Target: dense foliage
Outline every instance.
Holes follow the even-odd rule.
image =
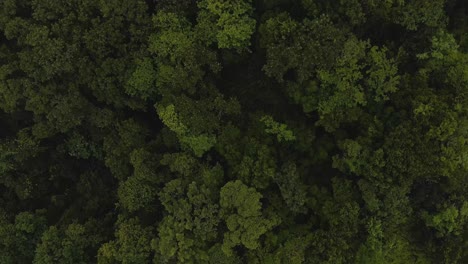
[[[317,263],[342,264],[468,263],[468,3],[463,0],[164,0],[0,0],[0,264],[29,263],[133,263],[284,264]]]

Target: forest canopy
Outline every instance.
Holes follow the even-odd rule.
[[[443,264],[468,263],[468,2],[461,0],[102,0],[0,0],[0,264],[102,263],[275,264]]]

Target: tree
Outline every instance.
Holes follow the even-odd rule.
[[[90,242],[87,238],[85,227],[78,224],[71,224],[63,231],[58,229],[54,226],[51,227],[42,234],[41,240],[36,248],[36,252],[33,263],[37,264],[48,263],[89,263],[92,258],[87,253],[87,248],[91,246]]]
[[[101,0],[1,0],[0,5],[0,263],[214,263],[219,264],[344,263],[468,263],[468,84],[467,7],[464,0],[335,0],[199,0]]]
[[[217,42],[219,48],[233,48],[239,50],[245,49],[249,46],[251,37],[255,29],[256,21],[250,17],[253,10],[251,0],[234,1],[216,0],[203,0],[198,3],[198,6],[201,10],[199,14],[198,21],[201,28],[205,31],[211,31],[214,33],[211,33],[215,39],[211,40]]]
[[[0,216],[0,259],[2,263],[11,263],[32,262],[36,245],[40,240],[42,234],[46,228],[47,224],[46,220],[44,216],[44,211],[38,211],[34,213],[30,212],[22,212],[16,215],[15,218],[14,223],[9,223],[7,216],[4,212],[0,211],[2,213]]]
[[[117,262],[130,264],[137,263],[150,263],[151,248],[152,230],[150,227],[142,227],[137,218],[132,218],[127,220],[122,219],[118,226],[115,234],[116,238],[113,240],[102,245],[99,249],[97,259],[99,263],[113,263]]]
[[[248,249],[257,249],[260,245],[259,238],[273,227],[279,224],[278,218],[271,216],[264,216],[261,211],[261,205],[260,201],[261,195],[254,188],[250,188],[242,183],[238,179],[237,181],[229,182],[221,189],[220,199],[221,213],[228,229],[224,236],[222,250],[227,255],[232,255],[232,248],[238,245],[242,245]]]
[[[168,260],[173,259],[180,263],[196,263],[208,260],[207,250],[212,243],[217,237],[217,229],[219,222],[219,205],[213,201],[211,193],[205,185],[198,186],[194,181],[187,186],[179,179],[167,183],[160,196],[161,201],[165,208],[168,214],[164,218],[159,226],[159,238],[155,248],[161,255],[163,259]]]

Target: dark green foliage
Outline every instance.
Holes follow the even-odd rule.
[[[32,262],[35,250],[40,240],[41,235],[45,230],[47,223],[42,211],[38,211],[34,213],[24,212],[17,214],[14,220],[14,224],[9,222],[4,212],[0,211],[0,224],[1,222],[0,231],[0,258],[1,262],[6,264],[13,263],[21,263]]]
[[[97,253],[97,263],[101,263],[105,264],[110,263],[126,263],[130,264],[143,263],[150,263],[152,231],[150,227],[142,227],[137,218],[134,218],[126,220],[120,218],[115,235],[115,239],[102,245]]]
[[[199,0],[68,0],[1,0],[0,5],[0,264],[98,263],[279,264],[391,264],[468,263],[468,7],[463,0]]]
[[[261,195],[252,188],[247,187],[240,180],[233,182],[229,182],[221,189],[220,198],[221,213],[224,220],[229,231],[224,234],[224,237],[222,249],[225,254],[232,255],[231,249],[239,244],[249,249],[256,249],[260,246],[259,241],[260,236],[268,231],[278,224],[278,220],[274,217],[263,217],[261,210],[261,205],[260,201]]]
[[[41,240],[37,246],[33,263],[41,264],[44,263],[89,263],[90,259],[90,256],[86,254],[87,249],[93,246],[91,238],[91,234],[86,234],[86,227],[78,224],[71,224],[63,231],[58,229],[54,226],[51,227],[42,234]]]

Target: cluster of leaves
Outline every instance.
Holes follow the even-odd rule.
[[[259,0],[124,0],[1,0],[0,5],[0,263],[128,263],[290,264],[391,263],[468,263],[468,18],[468,7],[463,0]]]

